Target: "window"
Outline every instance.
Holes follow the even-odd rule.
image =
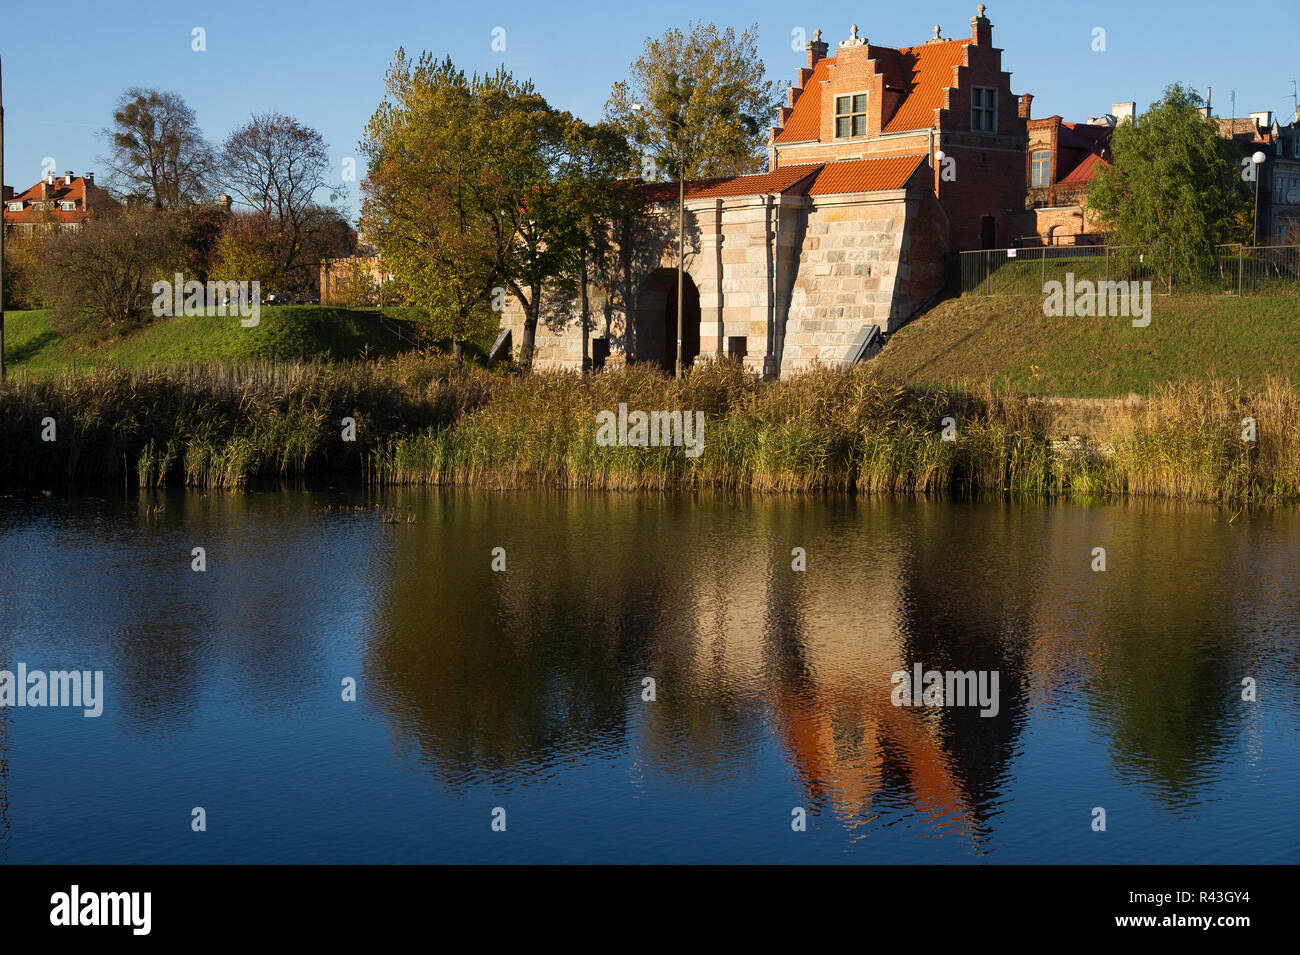
[[[8,207],[8,211],[13,212],[21,212],[23,209],[23,204],[20,200],[16,202],[11,202]]]
[[[835,138],[861,137],[867,134],[867,93],[858,93],[835,97]]]
[[[75,201],[65,201],[60,203],[60,207],[62,211],[69,212],[77,210]]]
[[[1035,187],[1042,187],[1050,185],[1050,153],[1047,149],[1032,153],[1032,173],[1031,184]]]
[[[972,107],[972,117],[971,121],[972,129],[977,131],[997,132],[997,89],[982,87],[972,87],[971,97]]]
[[[1300,159],[1300,136],[1296,136],[1292,138],[1293,154],[1294,158]]]

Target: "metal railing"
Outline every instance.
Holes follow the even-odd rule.
[[[958,252],[959,290],[964,294],[1042,297],[1047,283],[1112,282],[1151,281],[1158,293],[1217,293],[1241,295],[1300,295],[1300,246],[1261,246],[1227,245],[1215,247],[1215,265],[1191,281],[1184,279],[1170,285],[1156,275],[1148,260],[1147,251],[1139,247],[1081,245],[1077,246],[1051,246]]]

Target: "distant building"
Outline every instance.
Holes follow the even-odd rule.
[[[1100,243],[1102,239],[1098,224],[1088,213],[1086,202],[1087,189],[1100,168],[1110,164],[1110,138],[1117,125],[1132,121],[1135,115],[1135,102],[1113,104],[1112,112],[1090,119],[1088,123],[1066,122],[1058,115],[1028,122],[1028,145],[1026,159],[1026,205],[1029,213],[1023,220],[1024,232],[1016,237],[1017,244],[1068,245]]]
[[[1290,124],[1284,127],[1273,125],[1273,153],[1265,165],[1267,169],[1266,181],[1269,186],[1269,202],[1260,231],[1262,239],[1269,244],[1281,244],[1300,245],[1300,110],[1296,111]]]
[[[95,185],[93,172],[78,178],[70,170],[59,177],[49,172],[46,177],[20,194],[15,194],[10,186],[3,187],[3,222],[6,237],[25,238],[81,228],[95,207],[111,200],[106,191]]]

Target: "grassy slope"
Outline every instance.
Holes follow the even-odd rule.
[[[262,306],[259,326],[244,329],[238,317],[183,317],[155,320],[124,334],[113,333],[95,342],[68,341],[57,334],[44,311],[11,312],[6,315],[6,358],[13,368],[24,367],[36,375],[57,369],[70,362],[110,361],[129,366],[212,360],[225,361],[278,356],[283,359],[323,358],[348,359],[364,354],[390,356],[408,347],[369,320],[363,312],[341,308],[302,306]],[[391,313],[392,319],[404,323],[406,316]]]
[[[917,386],[938,388],[976,381],[1033,393],[1099,397],[1149,393],[1156,385],[1175,380],[1238,379],[1253,387],[1272,374],[1300,385],[1300,297],[1180,296],[1154,299],[1149,327],[1135,329],[1128,318],[1094,317],[1044,317],[1040,298],[966,296],[945,302],[896,333],[870,365]]]

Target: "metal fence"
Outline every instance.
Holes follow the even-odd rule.
[[[1228,245],[1216,247],[1215,266],[1191,281],[1183,280],[1170,284],[1156,275],[1143,248],[1087,245],[1083,246],[1052,246],[963,252],[958,254],[959,290],[964,294],[1028,296],[1041,299],[1049,282],[1076,285],[1081,282],[1116,282],[1151,281],[1155,292],[1163,294],[1198,293],[1289,295],[1300,296],[1300,246],[1258,246]]]

